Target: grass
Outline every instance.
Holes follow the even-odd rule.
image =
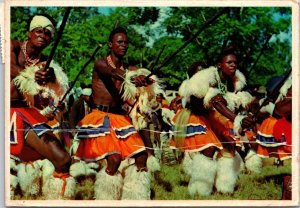
[[[265,163],[261,173],[260,174],[250,173],[245,171],[241,174],[237,183],[236,189],[233,194],[222,194],[218,193],[214,190],[211,196],[204,197],[195,196],[194,200],[281,200],[283,175],[291,174],[291,164],[286,164],[282,166],[277,166]],[[189,177],[181,171],[181,166],[177,164],[169,166],[162,164],[161,171],[152,175],[151,194],[152,200],[192,200],[188,193],[188,188]],[[75,199],[80,200],[93,200],[94,191],[93,188],[94,178],[82,178],[78,180]],[[24,197],[17,193],[13,199],[20,200],[28,200],[43,199],[43,196],[29,197]]]
[[[215,200],[277,200],[281,199],[282,189],[282,185],[283,175],[291,174],[291,165],[279,166],[269,165],[263,167],[261,174],[250,173],[245,171],[240,176],[233,194],[221,194],[216,192],[215,189],[211,196],[203,197],[196,196],[194,199]],[[166,191],[163,186],[158,183],[156,179],[152,181],[152,186],[155,193],[154,200],[189,200],[193,199],[189,196],[187,188],[189,179],[181,170],[180,165],[167,166],[163,165],[162,170],[158,175],[166,181],[171,183],[172,191]]]

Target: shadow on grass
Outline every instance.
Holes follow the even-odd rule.
[[[161,179],[160,172],[155,172],[154,174],[154,178],[158,185],[163,187],[164,190],[168,192],[172,192],[172,188],[173,190],[171,183],[167,181],[165,181],[162,177]]]
[[[284,176],[289,176],[289,174],[283,173],[282,174],[278,174],[270,175],[258,178],[257,182],[258,181],[260,183],[275,181],[273,182],[278,185],[282,185],[283,183]]]

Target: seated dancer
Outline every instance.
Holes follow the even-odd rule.
[[[252,119],[248,116],[237,114],[238,110],[242,108],[246,108],[252,101],[253,97],[247,92],[241,90],[247,84],[244,76],[237,68],[237,60],[232,46],[221,53],[217,67],[211,67],[201,70],[195,74],[188,80],[184,81],[180,87],[179,94],[191,100],[196,98],[190,97],[193,96],[199,99],[198,104],[208,110],[207,117],[211,128],[219,140],[222,142],[223,150],[219,152],[215,169],[215,175],[210,177],[216,177],[215,184],[217,191],[224,193],[232,193],[234,189],[240,170],[241,157],[236,152],[236,145],[242,145],[238,142],[236,133],[241,129],[245,129],[253,125]],[[205,110],[201,109],[200,112],[205,113]]]
[[[93,98],[92,112],[84,117],[77,125],[78,133],[75,137],[80,141],[76,153],[73,155],[75,162],[71,167],[71,173],[74,168],[75,173],[77,167],[82,167],[83,162],[101,162],[102,159],[106,159],[107,167],[102,169],[97,173],[96,180],[94,187],[95,198],[106,200],[131,199],[150,199],[150,174],[146,168],[147,155],[143,141],[122,108],[123,101],[120,93],[126,70],[129,72],[138,68],[126,65],[122,60],[126,53],[128,48],[127,31],[121,27],[117,27],[111,31],[108,42],[110,52],[108,56],[95,62],[92,78],[92,100]],[[118,170],[121,161],[127,158],[135,158],[135,165],[131,165],[127,167],[122,175]],[[146,86],[153,81],[146,80],[144,75],[135,76],[132,82],[137,86]],[[76,163],[77,159],[82,161]]]
[[[191,96],[191,98],[185,109],[182,106],[181,101],[181,97],[177,97],[171,102],[181,106],[172,120],[173,127],[173,135],[171,139],[170,147],[175,150],[184,151],[183,168],[186,173],[191,176],[188,187],[188,191],[193,198],[197,193],[201,196],[206,196],[210,195],[213,189],[217,167],[216,161],[213,158],[215,151],[222,149],[222,145],[211,129],[206,120],[207,111],[203,106],[203,99],[197,98],[195,96]],[[196,61],[188,70],[189,77],[191,77],[198,71],[203,69],[202,63]],[[179,92],[181,92],[181,86]]]
[[[11,121],[10,150],[11,157],[19,162],[26,162],[35,161],[41,159],[48,159],[57,173],[66,175],[69,171],[69,167],[71,162],[71,158],[60,142],[53,133],[51,128],[48,124],[48,116],[52,117],[52,114],[60,99],[64,94],[68,87],[68,79],[60,67],[52,61],[48,69],[44,69],[47,57],[42,54],[43,49],[47,47],[50,43],[54,34],[55,28],[52,18],[47,15],[35,15],[30,22],[28,36],[28,40],[23,42],[11,40],[11,80],[10,84],[11,90],[11,102],[10,117]],[[21,188],[32,175],[27,174],[27,180],[19,171],[18,176],[24,178],[19,180]],[[43,181],[44,185],[47,181]]]

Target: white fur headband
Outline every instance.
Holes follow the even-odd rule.
[[[30,26],[29,30],[31,31],[35,29],[36,28],[40,27],[48,29],[51,33],[51,35],[53,38],[55,29],[52,23],[47,17],[39,15],[36,16],[34,16],[30,24]]]

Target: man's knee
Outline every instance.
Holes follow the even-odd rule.
[[[140,153],[135,156],[135,159],[137,166],[146,166],[146,162],[147,162],[148,155],[146,151],[144,151]]]
[[[117,154],[112,154],[114,155],[109,155],[107,158],[107,164],[106,173],[110,175],[114,175],[117,171],[121,162],[121,155]]]
[[[114,164],[118,164],[119,165],[120,164],[122,159],[121,156],[122,155],[116,154],[112,154],[114,155],[109,155],[107,159],[108,159],[108,162]]]
[[[46,133],[42,135],[41,140],[47,145],[47,149],[45,152],[45,157],[51,161],[54,165],[56,170],[60,172],[68,172],[71,164],[72,160],[70,156],[66,150],[63,145],[56,137],[52,132],[46,132]]]
[[[207,157],[213,158],[215,152],[217,148],[213,146],[211,147],[204,149],[206,150],[201,151],[201,153]]]
[[[71,158],[68,154],[63,158],[61,159],[63,160],[57,161],[56,166],[57,167],[55,167],[58,172],[65,172],[63,173],[69,172],[69,168],[70,168],[72,162]]]

